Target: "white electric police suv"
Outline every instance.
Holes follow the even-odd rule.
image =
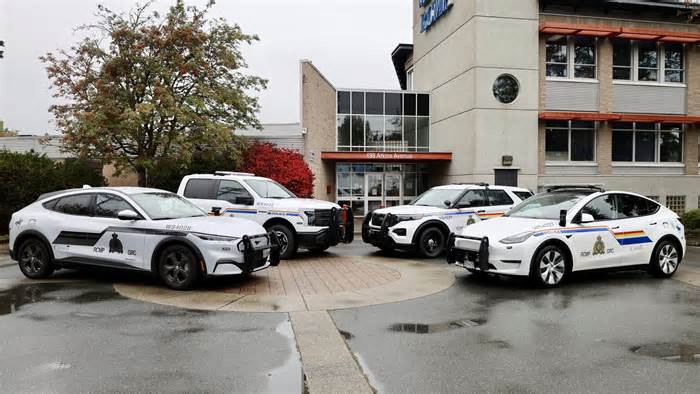
[[[279,264],[279,253],[275,235],[266,233],[263,227],[253,221],[230,218],[214,218],[185,199],[173,193],[155,189],[131,187],[82,188],[44,194],[37,201],[12,214],[9,230],[10,257],[18,261],[22,273],[29,278],[47,278],[55,269],[85,265],[122,268],[154,272],[169,288],[181,290],[193,287],[197,280],[209,276],[245,274]]]
[[[595,186],[562,185],[532,197],[512,209],[503,217],[469,226],[450,238],[447,256],[448,263],[456,262],[471,272],[524,276],[528,276],[540,286],[551,287],[559,285],[574,271],[598,269],[642,268],[659,277],[670,277],[676,272],[685,252],[684,226],[674,212],[652,200],[633,193],[604,190]]]
[[[196,174],[185,176],[180,183],[177,193],[211,214],[249,219],[262,225],[268,231],[276,234],[280,244],[280,254],[283,259],[289,258],[296,254],[298,248],[303,248],[316,252],[322,251],[341,242],[350,243],[353,239],[353,216],[350,208],[342,208],[337,204],[322,200],[298,198],[286,188],[273,180],[248,173],[218,171],[214,174]]]
[[[424,257],[435,258],[444,251],[449,235],[475,222],[501,216],[515,204],[530,197],[532,193],[527,189],[503,186],[490,186],[484,183],[478,184],[455,184],[433,187],[418,197],[408,205],[389,207],[375,210],[366,216],[362,228],[363,241],[385,250],[402,249],[415,249]]]

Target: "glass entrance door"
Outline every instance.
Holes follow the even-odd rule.
[[[384,206],[388,207],[392,206],[401,205],[401,200],[403,195],[402,184],[402,174],[398,173],[384,173],[385,193],[385,201]]]
[[[383,206],[384,184],[384,180],[383,173],[366,173],[365,178],[366,184],[365,188],[366,194],[365,199],[366,203],[365,212],[370,212]]]

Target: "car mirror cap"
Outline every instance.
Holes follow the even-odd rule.
[[[119,220],[137,220],[140,218],[139,214],[138,214],[132,210],[128,209],[118,212],[117,216]]]
[[[590,223],[594,221],[595,220],[593,216],[591,214],[583,213],[581,215],[580,223]]]
[[[567,210],[560,210],[559,222],[559,226],[561,227],[565,227],[566,226],[566,222]]]

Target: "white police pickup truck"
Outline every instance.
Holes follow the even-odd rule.
[[[444,251],[450,233],[458,232],[466,226],[478,221],[501,216],[513,206],[533,195],[528,189],[503,186],[490,186],[484,183],[478,184],[456,184],[434,187],[422,194],[408,205],[378,209],[366,215],[362,228],[362,240],[384,250],[403,249],[416,249],[423,257],[434,258],[438,256]]]
[[[185,176],[180,183],[177,194],[184,197],[211,214],[243,218],[252,220],[264,226],[266,230],[275,233],[279,241],[281,258],[285,259],[293,256],[300,247],[316,252],[322,251],[341,242],[348,243],[353,241],[353,217],[351,209],[341,207],[334,203],[322,200],[298,198],[283,186],[273,180],[248,173],[218,171],[214,174],[196,174]]]

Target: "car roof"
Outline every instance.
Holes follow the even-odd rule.
[[[231,173],[227,174],[191,174],[184,177],[188,179],[194,178],[207,179],[242,179],[240,178],[247,179],[262,179],[269,180],[270,178],[263,177],[252,174],[242,173]]]
[[[37,201],[47,199],[49,198],[66,194],[71,194],[81,192],[98,192],[102,191],[113,192],[117,192],[128,195],[144,193],[165,192],[171,193],[164,190],[153,188],[123,186],[125,187],[88,187],[67,189],[45,193],[40,195],[37,199]]]
[[[477,188],[483,188],[487,187],[493,189],[502,190],[506,190],[524,192],[529,192],[531,191],[525,188],[507,186],[493,185],[475,183],[473,184],[460,184],[456,183],[452,184],[437,186],[433,189],[456,190],[461,190]]]

